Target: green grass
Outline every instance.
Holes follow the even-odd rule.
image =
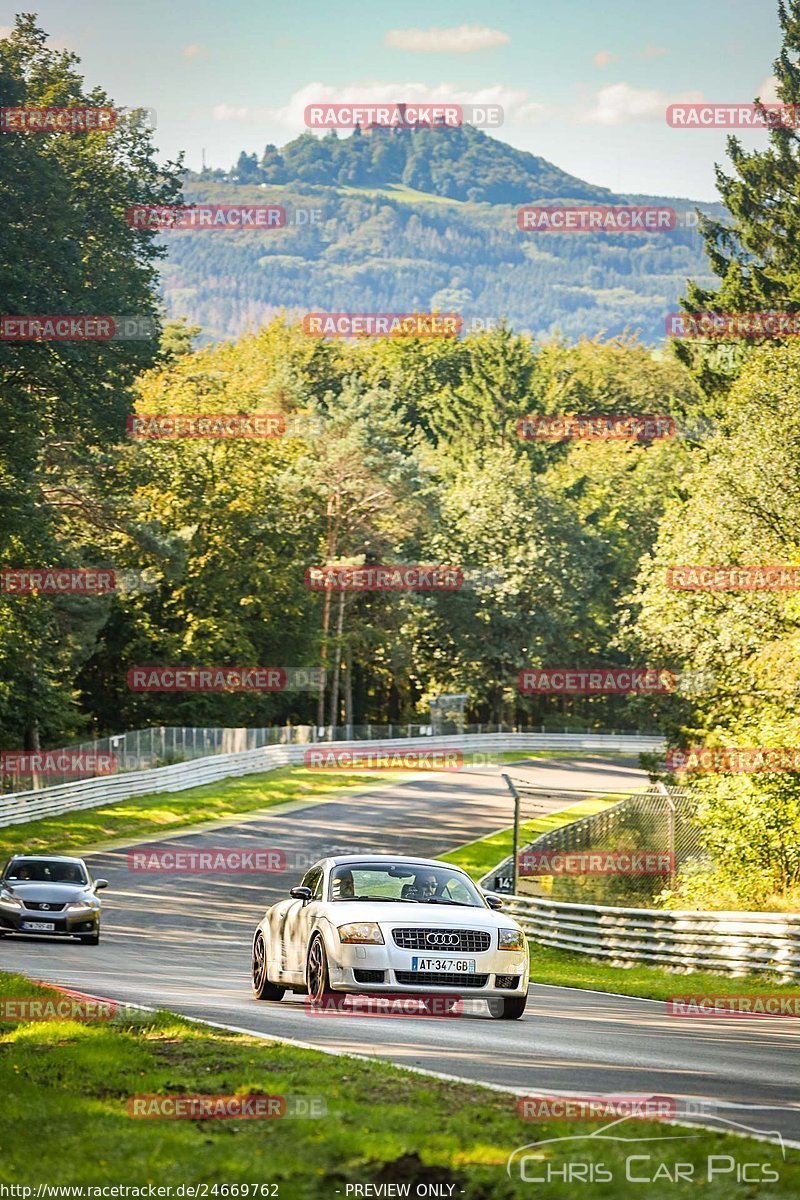
[[[450,851],[439,857],[462,868],[477,881],[511,854],[513,845],[513,825]],[[520,824],[519,847],[523,847],[535,837],[584,817],[598,812],[618,801],[618,796],[597,796],[568,806],[556,811],[533,818]]]
[[[223,820],[257,810],[295,801],[322,801],[332,795],[379,785],[399,776],[400,772],[368,773],[325,772],[298,767],[282,767],[266,773],[224,780],[179,792],[142,796],[100,807],[61,815],[0,829],[0,860],[16,852],[74,853],[111,840],[147,838],[210,821]]]
[[[618,966],[580,954],[531,943],[531,982],[586,989],[594,989],[638,997],[663,1000],[678,996],[701,995],[723,996],[779,994],[783,996],[800,997],[800,983],[779,983],[777,978],[763,973],[754,973],[733,977],[707,971],[680,971],[644,965]]]
[[[152,1185],[208,1184],[207,1196],[226,1195],[215,1184],[277,1185],[263,1193],[285,1200],[330,1200],[350,1184],[409,1184],[412,1197],[420,1183],[452,1185],[439,1193],[474,1200],[503,1200],[534,1195],[530,1183],[506,1176],[505,1165],[510,1152],[530,1142],[563,1136],[586,1136],[605,1122],[531,1122],[518,1118],[515,1097],[475,1086],[417,1076],[381,1062],[326,1056],[314,1051],[212,1029],[167,1013],[127,1013],[106,1022],[43,1021],[24,1024],[0,1022],[0,1183],[21,1185]],[[640,1184],[625,1182],[625,1157],[637,1153],[649,1154],[653,1172],[660,1163],[693,1163],[696,1181],[672,1184],[655,1194],[688,1200],[700,1183],[706,1200],[728,1200],[734,1195],[727,1175],[705,1183],[708,1154],[729,1154],[738,1162],[771,1163],[781,1176],[768,1192],[772,1200],[787,1200],[800,1194],[800,1155],[789,1149],[785,1163],[776,1147],[728,1136],[638,1121],[625,1123],[624,1136],[634,1139],[685,1135],[687,1140],[565,1145],[544,1147],[536,1171],[571,1160],[601,1160],[614,1175],[614,1185],[604,1184],[601,1195],[626,1200],[644,1195]],[[326,1113],[321,1119],[219,1120],[138,1119],[128,1114],[131,1096],[249,1095],[292,1096],[325,1103]],[[59,997],[17,976],[0,974],[0,998]],[[571,1191],[559,1181],[535,1186],[535,1196],[562,1200]],[[742,1188],[742,1197],[766,1194]]]

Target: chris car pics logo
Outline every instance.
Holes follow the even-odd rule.
[[[508,1157],[506,1168],[509,1177],[530,1184],[605,1184],[623,1181],[645,1187],[655,1184],[714,1184],[725,1187],[735,1184],[755,1185],[778,1182],[781,1178],[779,1166],[786,1158],[781,1132],[758,1130],[717,1115],[712,1116],[719,1133],[753,1134],[769,1139],[755,1144],[742,1142],[742,1149],[731,1153],[682,1154],[680,1147],[670,1145],[707,1137],[707,1131],[663,1132],[649,1137],[639,1124],[641,1115],[625,1115],[589,1134],[578,1134],[538,1140],[519,1147]],[[631,1152],[619,1150],[627,1145]],[[670,1193],[660,1190],[659,1197]]]

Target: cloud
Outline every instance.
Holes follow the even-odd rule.
[[[646,59],[652,59],[661,57],[667,54],[667,50],[665,48],[657,46],[652,43],[648,43],[639,54],[639,57]]]
[[[457,27],[422,29],[415,28],[389,31],[384,38],[384,44],[389,47],[415,53],[469,53],[492,48],[508,43],[510,39],[506,33],[480,25],[462,25]]]
[[[544,120],[550,111],[547,106],[534,101],[526,88],[512,88],[502,84],[494,84],[475,89],[468,89],[444,82],[433,86],[418,82],[405,83],[373,81],[335,86],[312,82],[293,93],[286,105],[274,109],[240,108],[219,104],[213,111],[214,118],[221,121],[233,119],[241,121],[277,124],[295,132],[305,129],[305,108],[312,104],[438,103],[499,105],[503,108],[505,123],[537,124]]]
[[[764,104],[776,104],[781,103],[777,93],[778,79],[773,75],[766,78],[757,90],[756,94]]]
[[[269,110],[257,110],[248,106],[237,107],[223,104],[213,107],[212,114],[215,121],[236,121],[242,123],[258,122],[267,119],[266,114]]]
[[[616,60],[616,56],[606,50],[602,50],[595,53],[592,57],[592,62],[599,68],[604,68],[606,67]]]
[[[198,43],[192,43],[185,46],[181,52],[183,57],[189,59],[204,58],[208,56],[208,50],[202,45]]]
[[[672,96],[655,89],[640,89],[623,82],[602,88],[597,94],[595,107],[583,117],[583,122],[611,126],[615,126],[664,118],[666,108],[670,103],[686,102],[701,102],[704,98],[702,92],[694,91]]]

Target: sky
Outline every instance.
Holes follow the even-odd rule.
[[[248,4],[203,0],[28,0],[17,9],[0,0],[0,36],[9,30],[16,11],[35,11],[54,44],[78,53],[88,85],[101,85],[117,104],[156,110],[155,141],[164,159],[184,150],[186,165],[230,168],[241,150],[260,154],[267,143],[282,145],[304,131],[303,110],[311,102],[361,100],[491,102],[503,105],[504,123],[492,136],[541,156],[580,178],[622,192],[716,200],[714,163],[726,163],[725,130],[670,129],[663,114],[667,103],[690,100],[749,103],[757,96],[772,100],[772,65],[781,45],[775,0],[674,0],[667,5],[620,0],[516,0],[491,3],[407,0],[400,6],[376,0],[309,0],[291,5],[259,0]],[[767,134],[746,132],[740,137],[747,148],[766,144]]]

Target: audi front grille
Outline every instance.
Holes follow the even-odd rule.
[[[395,944],[402,949],[424,951],[434,954],[440,951],[467,953],[485,952],[491,948],[491,935],[486,931],[431,928],[399,928],[391,930]]]

